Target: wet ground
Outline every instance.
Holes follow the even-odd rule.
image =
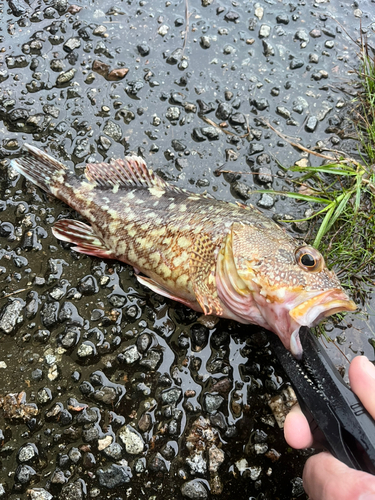
[[[128,499],[277,499],[306,498],[300,480],[306,453],[293,451],[285,443],[266,402],[289,385],[259,328],[244,327],[223,319],[212,331],[201,325],[195,313],[140,286],[128,266],[77,254],[52,236],[51,227],[55,219],[77,216],[71,209],[41,192],[10,169],[9,160],[20,154],[24,141],[45,149],[81,175],[85,163],[137,153],[164,178],[194,192],[208,192],[219,198],[255,204],[270,217],[301,216],[312,207],[283,198],[253,192],[262,188],[291,189],[290,176],[280,168],[302,160],[317,164],[319,160],[293,148],[264,125],[263,118],[287,135],[300,138],[305,146],[356,152],[348,117],[352,89],[346,83],[355,79],[356,48],[340,25],[357,39],[360,27],[372,37],[374,3],[338,2],[220,2],[216,0],[98,2],[69,4],[67,0],[39,1],[10,0],[0,4],[0,108],[1,130],[0,153],[0,388],[1,398],[0,498],[38,500],[95,498]],[[331,331],[349,358],[363,350],[373,359],[371,326],[350,317],[359,328],[345,331],[343,323]],[[302,238],[310,228],[304,223],[288,228]],[[345,362],[336,348],[329,349],[338,364]],[[215,176],[218,169],[243,173]]]

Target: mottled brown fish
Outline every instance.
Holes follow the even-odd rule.
[[[327,268],[321,254],[312,247],[300,244],[275,223],[253,208],[220,201],[205,195],[193,194],[167,183],[149,170],[142,158],[133,156],[107,163],[87,164],[85,172],[87,181],[81,181],[61,163],[33,146],[26,145],[27,153],[23,158],[12,161],[12,166],[30,180],[72,207],[90,222],[91,226],[79,221],[65,219],[57,221],[52,230],[56,238],[73,243],[76,251],[95,256],[123,261],[135,268],[138,281],[161,295],[174,299],[204,314],[230,318],[245,324],[257,324],[276,333],[286,347],[298,358],[303,355],[298,331],[302,325],[313,326],[326,316],[342,311],[354,311],[356,307],[343,290],[335,274]]]

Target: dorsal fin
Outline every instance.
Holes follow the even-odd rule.
[[[123,159],[112,160],[111,163],[103,163],[87,164],[85,170],[85,174],[88,180],[95,183],[100,187],[114,188],[115,186],[127,188],[136,187],[158,188],[167,191],[171,191],[179,193],[186,193],[186,191],[168,183],[155,174],[152,170],[148,169],[146,163],[141,157],[135,156],[127,156]]]

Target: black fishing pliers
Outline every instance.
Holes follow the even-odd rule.
[[[302,327],[300,333],[300,337],[303,349],[303,357],[301,361],[296,360],[285,348],[275,334],[270,332],[268,337],[270,345],[289,378],[295,391],[302,410],[309,422],[314,439],[321,444],[338,459],[352,468],[375,474],[375,422],[368,413],[354,393],[349,388],[333,364],[323,347],[308,328]]]

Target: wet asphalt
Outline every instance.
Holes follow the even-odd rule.
[[[289,145],[266,126],[265,122],[307,147],[358,154],[350,114],[356,89],[357,48],[346,32],[356,40],[361,32],[374,38],[374,3],[245,1],[221,2],[216,0],[97,2],[70,4],[65,0],[31,2],[11,0],[0,4],[0,393],[0,498],[44,500],[57,499],[232,499],[303,499],[302,468],[308,452],[295,452],[287,446],[267,404],[289,384],[273,356],[262,330],[223,320],[211,330],[199,324],[197,314],[140,286],[128,266],[78,254],[52,236],[51,227],[58,218],[77,217],[73,210],[29,184],[10,167],[10,160],[20,155],[24,141],[44,149],[82,176],[85,163],[120,158],[129,153],[139,154],[164,179],[195,192],[207,192],[218,198],[255,205],[271,218],[303,217],[312,207],[281,196],[258,193],[261,188],[290,191],[293,174],[282,169],[299,161],[319,165],[321,160]],[[327,328],[349,358],[364,351],[372,358],[372,322],[354,316]],[[287,226],[296,237],[303,238],[312,230],[306,222]],[[332,346],[332,357],[340,366],[345,361]],[[344,330],[349,323],[357,328]]]

